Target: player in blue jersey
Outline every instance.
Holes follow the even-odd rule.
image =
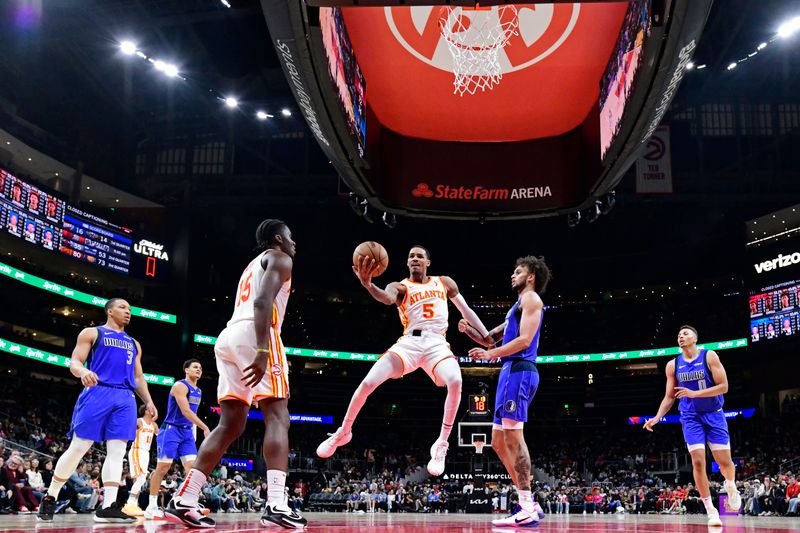
[[[491,349],[474,348],[469,351],[470,358],[481,360],[491,360],[500,359],[502,363],[496,395],[492,437],[492,447],[498,455],[519,492],[520,511],[508,517],[492,521],[495,527],[535,527],[543,514],[533,500],[531,490],[531,462],[528,448],[524,440],[523,427],[528,418],[528,410],[538,387],[539,375],[535,364],[541,329],[543,310],[543,304],[539,295],[544,292],[551,277],[551,272],[542,257],[528,256],[518,259],[511,280],[512,289],[518,294],[518,299],[506,316],[506,321],[483,337],[462,319],[458,328],[474,340]],[[503,345],[492,348],[501,338]]]
[[[210,434],[208,426],[196,415],[202,396],[201,389],[196,386],[202,375],[202,365],[198,359],[189,359],[183,363],[185,378],[175,383],[169,393],[167,412],[156,439],[157,447],[157,466],[150,479],[150,492],[148,508],[143,512],[146,519],[163,518],[163,513],[158,507],[157,500],[161,482],[176,458],[180,459],[186,473],[190,472],[197,454],[194,426],[202,429],[205,438]]]
[[[58,494],[94,442],[106,441],[106,457],[102,467],[103,499],[102,509],[97,511],[94,518],[95,522],[129,523],[136,519],[124,513],[116,500],[121,479],[127,442],[135,438],[137,423],[135,392],[139,395],[153,419],[157,419],[157,411],[152,401],[141,366],[141,345],[124,331],[131,318],[130,304],[122,298],[112,298],[105,303],[107,321],[104,326],[83,329],[79,335],[70,362],[70,372],[80,380],[84,388],[80,394],[74,409],[70,431],[71,443],[56,464],[52,481],[40,505],[37,518],[44,521],[52,521]]]
[[[644,429],[652,432],[654,427],[671,408],[676,398],[680,400],[679,407],[681,423],[686,443],[692,458],[694,479],[707,513],[709,526],[722,526],[718,510],[713,506],[706,469],[706,441],[725,479],[724,486],[728,495],[728,508],[738,511],[741,505],[741,498],[735,484],[735,467],[732,461],[728,428],[723,409],[724,395],[728,390],[727,375],[718,355],[714,351],[698,348],[697,343],[698,338],[696,329],[690,326],[681,326],[678,335],[678,344],[682,353],[666,364],[666,392],[656,415],[644,423]]]

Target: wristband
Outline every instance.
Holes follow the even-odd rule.
[[[268,348],[259,348],[255,350],[257,353],[261,352],[265,352],[269,353],[272,351]]]

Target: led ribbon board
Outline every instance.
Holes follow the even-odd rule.
[[[22,271],[0,262],[0,273],[21,282],[37,288],[45,290],[87,304],[103,307],[109,299],[92,295],[73,289],[61,285]],[[176,315],[147,309],[134,306],[131,306],[131,315],[139,317],[174,324],[177,319]]]
[[[537,356],[537,364],[544,363],[594,362],[600,361],[637,359],[678,355],[681,350],[677,347],[652,349],[617,352],[586,354],[546,356]],[[302,348],[295,348],[285,347],[286,354],[307,357],[356,361],[376,361],[381,354],[372,354]],[[748,343],[747,338],[715,342],[698,345],[700,349],[719,350],[746,347]],[[211,345],[215,344],[217,337],[195,334],[194,343]],[[460,362],[475,362],[467,357],[459,357]]]
[[[746,408],[748,409],[736,410],[725,410],[724,412],[725,418],[752,418],[755,412],[755,408]],[[638,425],[644,423],[655,417],[649,416],[635,416],[631,417],[628,417],[628,425]],[[676,414],[663,416],[659,421],[659,423],[675,424],[680,423],[680,415]]]
[[[290,414],[290,422],[295,423],[332,424],[334,423],[333,416],[329,415]],[[261,411],[256,409],[248,411],[248,419],[255,420],[263,420],[263,415]],[[217,406],[210,407],[210,411],[220,416],[221,409]]]
[[[0,351],[53,365],[64,367],[69,367],[70,363],[70,358],[56,354],[22,345],[5,339],[0,338]],[[151,384],[170,386],[174,384],[174,378],[172,377],[144,373],[147,382]]]

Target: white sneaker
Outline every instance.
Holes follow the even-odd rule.
[[[740,494],[737,489],[734,482],[730,484],[726,481],[724,482],[724,486],[727,492],[728,497],[726,503],[729,510],[738,512],[741,506],[742,502]]]
[[[713,512],[708,512],[708,521],[707,523],[708,527],[722,527],[722,522],[718,511],[714,510]]]
[[[522,528],[529,527],[535,527],[539,525],[538,517],[534,514],[531,514],[525,511],[519,511],[518,513],[501,519],[492,520],[492,525],[496,527]]]
[[[143,515],[146,520],[163,520],[164,516],[163,510],[157,507],[148,507],[144,511]]]
[[[333,455],[335,451],[338,447],[349,443],[352,438],[352,430],[345,433],[342,427],[339,427],[334,433],[328,434],[329,438],[322,442],[318,447],[316,451],[317,455],[321,458],[327,458]]]
[[[427,469],[430,475],[435,476],[439,476],[444,472],[445,464],[445,459],[449,446],[448,441],[441,439],[437,439],[430,449],[431,459],[427,465]]]

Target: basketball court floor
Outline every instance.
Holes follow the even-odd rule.
[[[537,528],[524,528],[516,531],[533,530],[545,532],[612,532],[621,533],[700,532],[723,531],[727,533],[748,531],[762,533],[800,531],[800,518],[762,517],[739,517],[723,516],[724,528],[707,528],[704,515],[677,516],[657,515],[548,515]],[[366,515],[335,513],[306,513],[309,523],[309,530],[323,531],[354,532],[367,530],[371,533],[408,533],[426,530],[465,533],[481,533],[515,531],[507,528],[492,528],[490,521],[502,515],[432,514],[384,514]],[[49,531],[61,533],[73,533],[101,530],[111,532],[147,533],[177,531],[187,529],[161,521],[155,522],[150,521],[129,525],[95,524],[91,515],[58,515],[52,524],[38,523],[34,515],[23,516],[0,517],[0,531]],[[214,514],[217,524],[216,531],[235,531],[239,533],[263,531],[281,531],[277,528],[264,528],[259,525],[259,514]]]

